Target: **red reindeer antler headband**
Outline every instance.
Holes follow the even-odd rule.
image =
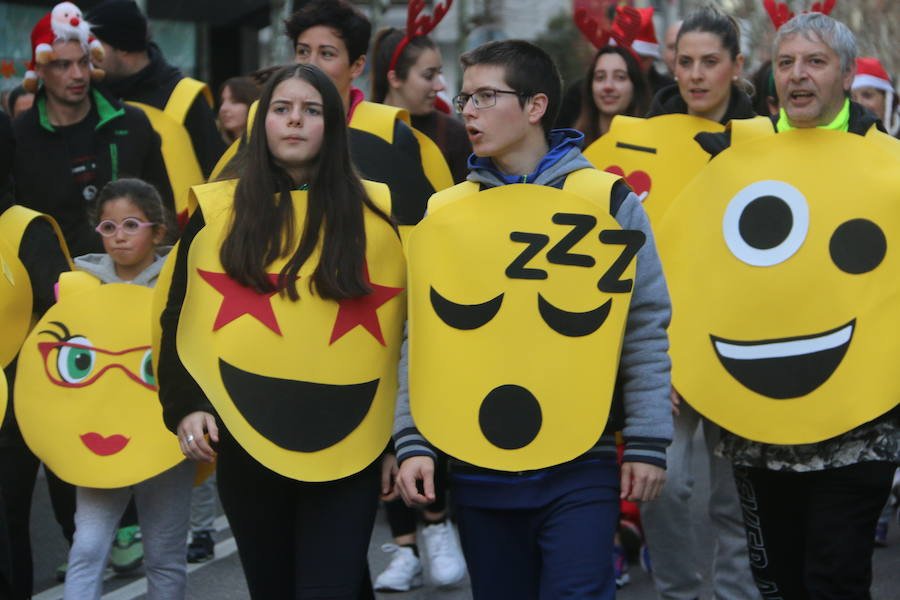
[[[616,10],[616,16],[610,29],[605,29],[600,26],[597,20],[590,16],[585,9],[577,9],[574,16],[575,22],[578,28],[593,46],[598,49],[605,47],[613,41],[618,45],[627,50],[640,62],[639,58],[631,47],[640,30],[641,24],[641,16],[637,10],[628,6],[619,6]]]
[[[764,0],[764,7],[768,14],[776,30],[777,30],[788,21],[795,16],[789,9],[785,2],[777,2],[774,0]],[[809,12],[818,12],[827,15],[832,11],[836,3],[836,0],[822,0],[824,1],[814,3]]]
[[[453,0],[447,0],[435,6],[431,16],[421,14],[426,5],[425,0],[409,0],[407,8],[407,17],[406,32],[403,38],[399,42],[392,55],[388,70],[394,70],[400,55],[408,43],[415,37],[426,35],[435,29],[451,7]]]

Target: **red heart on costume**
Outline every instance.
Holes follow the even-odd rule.
[[[652,185],[652,181],[649,174],[640,170],[635,170],[626,176],[623,169],[617,165],[610,165],[603,170],[620,176],[624,178],[626,182],[638,197],[641,202],[645,201],[650,192]]]

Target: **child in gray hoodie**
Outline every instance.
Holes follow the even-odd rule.
[[[191,491],[195,470],[193,463],[185,460],[162,473],[133,486],[109,489],[78,487],[74,542],[69,554],[64,599],[101,598],[104,571],[117,525],[133,494],[140,512],[145,552],[145,567],[149,585],[148,598],[184,599],[186,583],[186,556],[185,552]],[[97,231],[101,236],[106,253],[85,255],[74,259],[76,267],[95,276],[104,283],[126,283],[154,287],[170,247],[160,247],[167,233],[165,211],[159,194],[152,185],[137,179],[121,179],[105,185],[98,197],[96,211]],[[135,315],[135,318],[150,318],[150,315]]]

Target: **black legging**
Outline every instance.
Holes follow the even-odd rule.
[[[367,552],[376,513],[380,482],[380,461],[376,461],[360,473],[332,482],[315,483],[303,482],[281,476],[260,464],[238,445],[225,429],[221,427],[218,448],[217,482],[220,499],[235,538],[251,597],[256,600],[325,599],[357,600],[371,596],[367,564]]]
[[[418,510],[406,506],[402,499],[398,498],[389,502],[385,502],[386,515],[393,538],[416,533]],[[435,501],[426,507],[429,512],[439,513],[445,511],[447,504],[447,459],[445,454],[439,453],[435,464],[434,483]]]

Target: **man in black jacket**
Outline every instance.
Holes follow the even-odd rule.
[[[157,45],[150,40],[147,20],[133,0],[107,0],[92,10],[87,16],[93,34],[99,39],[105,50],[105,58],[95,63],[106,72],[105,84],[114,96],[126,101],[136,101],[165,111],[177,86],[185,80],[194,84],[179,92],[187,94],[184,104],[185,112],[179,111],[177,120],[185,127],[193,145],[192,152],[196,157],[204,178],[208,177],[226,146],[217,128],[208,88],[203,84],[185,77],[178,68],[168,63]]]
[[[14,123],[17,150],[14,165],[16,199],[18,203],[53,216],[58,221],[73,256],[103,251],[100,237],[89,224],[88,212],[98,191],[108,182],[124,176],[138,177],[156,186],[169,209],[173,209],[173,195],[160,150],[160,138],[153,130],[146,116],[138,109],[120,103],[90,85],[90,56],[80,41],[59,39],[53,43],[54,60],[37,67],[37,74],[43,84],[37,95],[33,108],[21,115]]]

